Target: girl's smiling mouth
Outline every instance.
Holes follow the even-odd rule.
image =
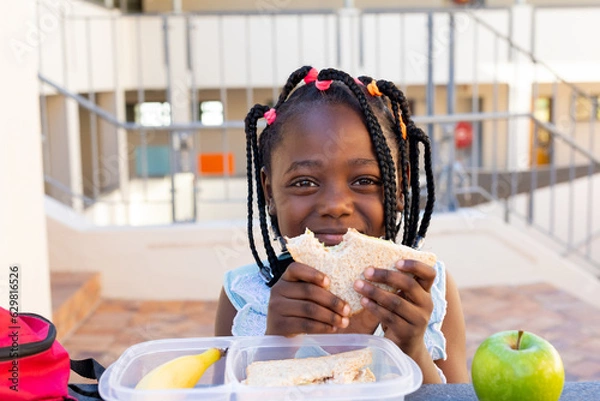
[[[343,234],[315,234],[315,235],[319,240],[321,242],[326,246],[333,246],[337,245],[342,242]]]
[[[334,246],[339,244],[342,242],[343,238],[347,231],[347,229],[342,230],[320,230],[312,231],[317,239],[326,246]]]

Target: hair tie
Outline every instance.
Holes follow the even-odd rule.
[[[307,74],[304,78],[304,82],[307,84],[308,84],[317,80],[318,72],[318,71],[315,67],[311,68]]]
[[[322,80],[316,80],[315,85],[319,90],[324,91],[328,89],[333,81],[331,80],[326,80],[320,81]]]
[[[364,83],[359,79],[355,77],[354,80],[358,85],[364,86]]]
[[[372,96],[382,96],[382,94],[379,90],[377,86],[377,84],[375,80],[372,80],[367,86],[367,88],[369,92]]]
[[[400,113],[399,118],[400,126],[403,140],[406,140],[407,138],[407,128],[404,122],[401,114]]]
[[[276,111],[273,107],[266,112],[263,115],[266,120],[268,125],[270,125],[275,121],[276,117]]]

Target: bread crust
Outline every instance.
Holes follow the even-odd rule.
[[[363,308],[360,303],[361,295],[352,289],[354,282],[360,278],[364,279],[363,273],[366,268],[373,267],[382,269],[395,270],[396,262],[403,259],[410,259],[419,261],[433,267],[437,259],[436,255],[430,252],[418,251],[412,248],[386,240],[365,235],[352,228],[349,228],[341,243],[335,246],[327,247],[316,238],[313,232],[307,229],[304,234],[290,238],[286,238],[288,250],[295,261],[311,266],[327,275],[331,279],[330,292],[347,302],[351,309],[351,316],[357,313]],[[394,291],[391,287],[376,283],[374,284],[389,291]]]
[[[340,384],[373,382],[377,379],[368,367],[372,362],[372,352],[369,347],[356,350],[326,356],[295,359],[289,359],[265,361],[256,361],[247,366],[246,371],[247,378],[243,383],[248,385],[268,387],[279,386],[291,386],[315,384],[335,383]]]

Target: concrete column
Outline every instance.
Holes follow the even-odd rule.
[[[189,85],[190,80],[187,62],[187,47],[180,44],[187,42],[187,30],[185,17],[174,16],[169,18],[168,40],[170,84],[170,98],[172,122],[185,124],[191,121],[191,108],[192,100]],[[174,160],[172,165],[175,171],[172,183],[174,187],[174,205],[176,221],[188,221],[194,219],[194,175],[190,171],[185,171],[190,162],[183,162],[191,157],[189,148],[193,139],[188,132],[174,132],[172,138],[172,156]]]
[[[0,126],[2,130],[0,138],[0,306],[6,308],[10,306],[10,290],[18,290],[18,297],[13,296],[13,306],[18,306],[19,312],[35,312],[51,319],[51,308],[47,234],[44,207],[44,196],[39,102],[38,63],[37,50],[18,54],[19,44],[26,43],[32,26],[36,26],[35,2],[29,1],[18,1],[11,5],[10,16],[5,15],[0,30],[2,62],[0,66],[0,82],[4,92],[0,99]],[[10,266],[19,272],[11,277]],[[9,279],[13,279],[13,288],[9,287]]]
[[[530,113],[532,104],[533,67],[530,60],[524,55],[515,51],[512,55],[512,80],[509,72],[509,112],[514,113]],[[517,170],[524,170],[529,168],[530,164],[531,133],[530,120],[523,118],[510,121],[507,168]],[[525,4],[517,4],[512,7],[513,19],[512,41],[518,46],[529,51],[531,46],[531,20],[533,9],[531,5]]]
[[[76,102],[61,95],[47,97],[46,101],[48,117],[48,139],[50,150],[50,170],[48,174],[54,179],[61,183],[63,187],[59,188],[53,186],[50,191],[51,195],[79,212],[83,210],[83,203],[80,196],[83,192],[83,185],[80,137],[79,108]]]
[[[189,84],[187,64],[187,49],[185,45],[187,32],[185,21],[183,17],[176,16],[169,18],[169,30],[168,34],[169,42],[169,50],[171,93],[171,103],[173,122],[184,123],[191,121],[191,97],[189,88]]]
[[[98,122],[99,152],[100,183],[102,190],[109,190],[121,188],[121,181],[126,181],[124,185],[126,189],[128,180],[127,177],[128,171],[127,154],[120,154],[121,147],[121,142],[125,140],[125,136],[119,132],[124,130],[118,128],[100,118]],[[114,92],[97,94],[97,101],[100,108],[111,111],[117,111],[116,116],[121,121],[125,120],[124,111],[124,96],[120,96]],[[121,180],[121,173],[124,168],[125,179]],[[125,152],[128,150],[125,142]]]
[[[127,131],[121,128],[116,128],[118,164],[119,178],[119,186],[124,200],[129,200],[129,158],[131,157],[128,153],[128,144]],[[125,95],[123,90],[119,87],[118,88],[114,95],[115,109],[115,114],[119,121],[126,121],[125,110]]]

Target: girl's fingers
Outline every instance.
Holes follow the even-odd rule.
[[[390,292],[380,288],[365,280],[357,280],[354,285],[354,289],[364,297],[361,301],[362,305],[366,307],[368,303],[372,304],[369,309],[374,313],[384,322],[390,321],[398,317],[415,326],[419,326],[426,325],[433,310],[433,302],[426,292],[421,289],[417,294],[412,294],[408,297],[403,291],[395,292]],[[380,306],[381,308],[375,307]]]
[[[288,321],[292,322],[305,321],[301,324],[308,326],[301,331],[296,331],[296,333],[312,333],[316,332],[307,328],[314,327],[328,326],[332,328],[346,328],[349,323],[349,318],[333,312],[329,309],[318,304],[307,300],[282,299],[270,305],[269,314],[273,314],[280,317],[280,319],[285,319],[285,324],[288,325]]]
[[[310,266],[296,262],[292,262],[288,267],[280,279],[290,282],[296,282],[300,281],[314,284],[323,288],[328,288],[330,284],[330,279],[323,273]]]
[[[364,280],[357,280],[354,289],[362,295],[361,304],[379,317],[382,323],[391,324],[392,320],[400,317],[407,322],[413,325],[423,324],[421,314],[418,306],[403,297],[397,293],[393,293],[382,289]]]
[[[401,316],[393,312],[385,306],[379,304],[375,301],[364,296],[361,300],[361,304],[364,308],[377,317],[382,325],[389,327],[395,327],[393,328],[398,329],[402,326],[407,324],[412,325],[412,322],[404,316],[407,315],[407,311],[403,311],[403,316]]]
[[[309,333],[327,333],[335,331],[339,328],[346,328],[349,324],[350,307],[345,302],[328,291],[329,279],[326,275],[309,266],[299,263],[292,263],[271,290],[268,316],[270,317],[269,332],[279,332],[284,331],[288,334]]]
[[[389,286],[409,293],[419,289],[429,292],[437,275],[435,269],[420,262],[412,260],[403,260],[396,263],[396,270],[368,268],[364,271],[364,275],[367,280],[388,285]]]
[[[436,270],[432,267],[420,262],[413,260],[401,260],[396,263],[396,268],[400,271],[406,274],[414,277],[414,278],[420,285],[425,291],[429,292],[435,280],[436,274]]]
[[[273,287],[273,290],[282,298],[297,301],[308,302],[325,309],[329,312],[344,317],[350,316],[350,307],[346,302],[337,297],[327,290],[323,288],[313,284],[301,282],[282,282],[277,288]],[[299,305],[293,305],[295,310]]]
[[[273,286],[272,293],[284,298],[289,299],[309,301],[319,305],[343,317],[350,315],[350,308],[347,303],[334,295],[328,290],[329,282],[329,278],[324,274],[309,266],[298,263],[294,263],[289,266],[294,265],[292,269],[288,268],[280,280]]]

